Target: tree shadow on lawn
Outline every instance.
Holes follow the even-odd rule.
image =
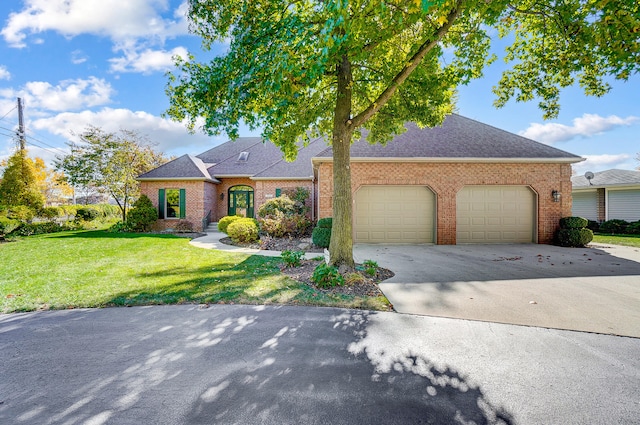
[[[105,301],[105,305],[112,306],[122,306],[160,304],[193,303],[246,302],[275,300],[292,286],[289,280],[281,273],[277,266],[279,260],[255,256],[250,256],[242,261],[217,263],[213,266],[205,266],[196,268],[178,267],[147,273],[140,271],[135,275],[135,279],[149,283],[142,285],[145,289],[132,289],[115,294]],[[169,283],[159,283],[161,279],[174,280]]]
[[[440,423],[513,424],[514,420],[511,414],[488,397],[474,379],[450,364],[431,361],[429,352],[419,344],[398,345],[394,338],[382,338],[370,323],[378,314],[335,309],[306,309],[291,307],[212,306],[208,308],[186,307],[80,310],[23,315],[9,323],[6,334],[16,343],[0,354],[0,360],[6,360],[5,395],[0,411],[0,419],[19,418],[35,423],[156,423],[217,424],[244,423],[373,424]],[[15,349],[31,353],[28,357],[15,355]],[[44,339],[41,334],[44,328],[49,330]]]

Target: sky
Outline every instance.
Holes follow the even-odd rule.
[[[167,80],[165,73],[173,68],[172,56],[201,52],[200,39],[188,33],[187,7],[183,0],[1,0],[0,8],[0,159],[8,157],[16,149],[17,97],[23,98],[27,145],[32,157],[39,156],[49,163],[57,156],[64,155],[67,141],[72,141],[90,125],[100,127],[106,131],[134,130],[147,137],[168,155],[198,154],[228,139],[224,136],[209,137],[200,132],[190,135],[183,124],[161,117],[170,104],[165,92]],[[492,106],[495,97],[490,90],[498,81],[505,62],[499,60],[487,69],[484,76],[459,89],[457,113],[581,156],[587,160],[574,166],[575,173],[595,172],[613,168],[632,170],[640,167],[640,75],[633,75],[628,82],[612,82],[613,90],[602,98],[586,97],[577,86],[566,89],[561,94],[561,111],[557,119],[544,121],[535,101],[527,103],[510,102],[500,110]],[[260,132],[242,128],[240,136],[258,136]],[[225,45],[214,46],[214,53],[224,51]],[[496,47],[499,56],[503,53]]]

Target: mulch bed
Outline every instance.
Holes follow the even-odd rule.
[[[304,283],[320,292],[327,293],[360,296],[370,296],[374,297],[382,295],[377,283],[393,277],[394,273],[390,270],[384,268],[378,267],[375,276],[370,276],[363,271],[356,267],[355,273],[359,273],[362,277],[358,283],[341,285],[331,288],[319,288],[311,281],[311,277],[315,269],[324,259],[313,259],[311,260],[302,260],[301,265],[297,267],[286,267],[283,263],[280,267],[282,273],[299,282]],[[305,245],[306,239],[290,238],[266,238],[258,242],[245,244],[233,242],[229,237],[220,239],[220,242],[230,245],[239,246],[255,249],[260,249],[282,251],[288,250],[293,251],[315,252],[322,254],[325,249],[312,246],[302,249],[299,247]]]

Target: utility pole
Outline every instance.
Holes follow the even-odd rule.
[[[20,149],[22,151],[24,151],[26,142],[25,137],[24,123],[23,116],[23,111],[22,100],[19,96],[17,99],[18,111],[19,126],[18,130],[18,134]]]

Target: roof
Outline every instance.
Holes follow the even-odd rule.
[[[363,131],[363,138],[353,143],[351,150],[351,159],[364,158],[370,159],[383,158],[410,158],[470,160],[474,159],[561,160],[565,162],[580,162],[582,158],[567,152],[497,128],[456,114],[448,115],[441,126],[421,129],[414,123],[407,123],[405,133],[398,135],[384,146],[378,144],[372,145],[365,140],[367,132]],[[332,149],[328,148],[319,154],[317,158],[332,158]]]
[[[219,183],[219,181],[212,177],[209,173],[205,164],[200,158],[189,155],[184,155],[139,176],[137,180],[205,180]]]
[[[253,176],[254,179],[276,179],[285,177],[290,178],[296,178],[304,179],[313,177],[313,172],[311,159],[327,148],[326,142],[323,138],[312,139],[307,146],[302,146],[299,150],[295,162],[288,162],[282,159],[259,173]]]
[[[250,145],[246,144],[241,144],[234,146],[234,153],[223,160],[209,167],[208,171],[212,176],[221,177],[250,177],[262,171],[268,167],[282,159],[283,154],[280,148],[269,142],[263,142],[261,138],[256,138],[254,143]],[[249,152],[246,161],[239,161],[239,156],[241,152]],[[229,145],[233,145],[237,142],[228,142],[220,146]]]
[[[593,173],[594,176],[590,183],[584,175],[578,176],[574,176],[571,178],[573,189],[598,188],[616,186],[640,186],[640,171],[613,169]]]

